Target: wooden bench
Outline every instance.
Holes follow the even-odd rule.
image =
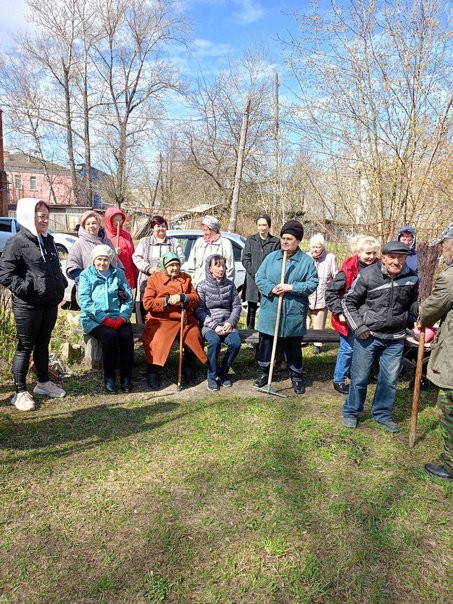
[[[81,327],[74,330],[75,333],[82,333],[85,346],[84,361],[86,367],[90,369],[99,369],[103,367],[102,345],[98,340],[89,334],[86,334],[82,332]],[[132,323],[132,326],[134,338],[141,338],[145,326],[142,324],[138,324]]]
[[[90,369],[97,369],[102,368],[102,344],[95,338],[87,334],[83,334],[85,346],[84,362],[86,367]],[[338,332],[332,329],[319,330],[309,329],[302,339],[303,343],[312,343],[316,342],[329,343],[339,343],[339,336]],[[242,342],[247,344],[258,345],[259,332],[251,329],[240,329],[239,333]],[[134,338],[141,338],[145,327],[144,324],[138,324],[132,323]],[[79,327],[75,332],[82,333],[82,331]]]
[[[327,343],[339,343],[339,333],[333,329],[322,329],[324,330],[309,329],[302,339],[302,343],[312,343],[316,342]],[[242,341],[249,344],[258,345],[259,334],[258,331],[249,329],[238,330]]]

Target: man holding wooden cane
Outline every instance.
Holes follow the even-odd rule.
[[[289,220],[280,231],[281,250],[274,251],[265,258],[255,276],[255,281],[261,295],[260,310],[258,321],[259,340],[258,351],[258,363],[261,369],[261,374],[253,385],[257,388],[261,388],[267,384],[271,367],[273,342],[276,329],[277,315],[279,320],[278,331],[278,338],[281,339],[286,363],[290,371],[293,388],[296,394],[302,394],[306,391],[302,381],[303,371],[303,362],[301,346],[302,338],[306,331],[306,319],[308,304],[308,296],[318,287],[318,276],[313,259],[299,249],[304,232],[302,224],[295,220]],[[280,304],[281,315],[277,313],[279,297],[283,297]],[[286,267],[282,273],[282,266],[286,257]]]
[[[439,388],[437,403],[440,409],[440,424],[444,441],[444,451],[441,455],[442,465],[426,464],[425,469],[428,473],[436,477],[448,480],[453,480],[453,223],[451,223],[436,240],[432,241],[430,245],[441,245],[441,252],[447,267],[437,278],[432,292],[422,305],[419,320],[422,326],[431,327],[440,319],[440,325],[437,336],[432,345],[427,372],[427,378]]]

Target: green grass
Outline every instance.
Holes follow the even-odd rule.
[[[399,384],[394,418],[403,426],[400,435],[387,434],[375,424],[367,407],[357,431],[343,429],[340,420],[341,397],[330,386],[336,349],[333,344],[315,357],[305,348],[307,382],[313,385],[304,396],[284,399],[256,393],[249,386],[256,373],[251,351],[243,349],[234,369],[242,379],[227,391],[208,393],[203,386],[178,393],[171,387],[165,395],[143,391],[123,397],[105,397],[101,392],[102,375],[74,368],[76,375],[66,380],[67,398],[47,401],[34,413],[19,413],[7,403],[10,387],[0,388],[0,484],[1,528],[0,603],[16,604],[122,603],[267,604],[450,603],[452,591],[452,485],[428,477],[423,470],[424,462],[436,460],[441,449],[434,390],[422,393],[417,445],[409,450],[407,442],[412,394],[405,380]],[[174,354],[163,378],[174,378],[177,360]],[[142,369],[137,367],[134,374],[138,385]],[[139,353],[136,360],[143,365],[144,357]]]

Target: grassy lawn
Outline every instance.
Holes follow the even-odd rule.
[[[423,392],[416,447],[411,450],[407,445],[412,391],[404,378],[399,385],[395,415],[403,430],[395,436],[385,432],[372,420],[368,407],[357,431],[344,429],[340,421],[343,398],[333,391],[331,381],[336,352],[332,344],[315,357],[305,348],[308,393],[284,399],[254,392],[250,385],[257,374],[251,351],[244,349],[236,362],[237,380],[231,389],[209,394],[204,383],[178,394],[175,387],[176,354],[165,373],[164,391],[148,393],[143,379],[144,357],[138,353],[134,379],[139,391],[125,396],[103,396],[101,373],[75,368],[74,375],[63,382],[69,396],[61,400],[45,400],[36,412],[20,413],[9,404],[11,383],[0,388],[0,484],[1,528],[0,603],[39,604],[99,603],[258,604],[452,603],[453,599],[452,484],[430,479],[423,470],[423,463],[436,460],[442,448],[435,403],[436,389]]]

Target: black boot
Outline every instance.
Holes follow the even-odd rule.
[[[160,386],[158,370],[156,365],[152,364],[147,364],[147,373],[146,378],[148,386],[152,390],[159,390]]]
[[[117,392],[115,381],[115,378],[111,377],[113,378],[105,378],[104,383],[104,387],[105,391],[111,394],[116,394]]]
[[[121,380],[121,388],[122,392],[127,393],[131,392],[131,379],[126,377],[122,377]]]
[[[261,374],[256,380],[253,385],[257,388],[261,388],[267,385],[268,383],[268,375],[264,373],[261,373]]]
[[[196,382],[196,362],[190,362],[184,361],[182,369],[182,374],[186,384],[189,388],[195,386]]]
[[[305,392],[305,388],[301,379],[292,378],[292,383],[294,391],[297,394],[304,394]]]

